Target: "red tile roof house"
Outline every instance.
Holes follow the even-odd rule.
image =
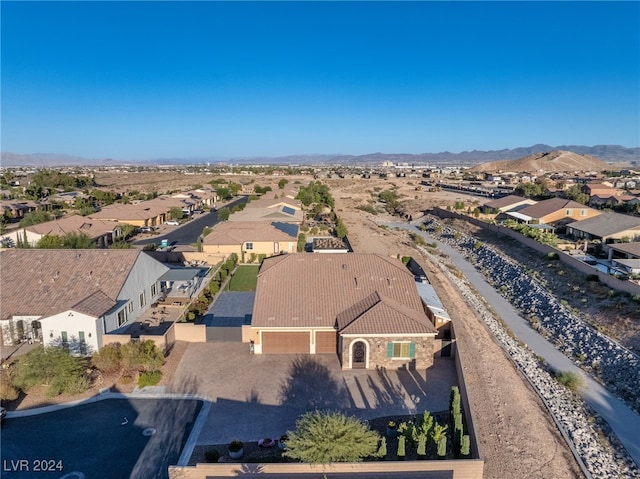
[[[400,261],[374,254],[339,253],[328,255],[297,254],[277,256],[264,261],[259,273],[251,326],[255,354],[338,354],[343,369],[368,368],[427,368],[433,364],[435,349],[434,341],[437,331],[426,315],[425,306],[418,293],[414,277]]]
[[[140,250],[54,250],[12,249],[0,252],[0,325],[3,345],[9,345],[30,337],[41,340],[45,346],[62,343],[67,345],[76,354],[89,354],[102,346],[102,335],[129,326],[161,295],[159,278],[170,269]]]

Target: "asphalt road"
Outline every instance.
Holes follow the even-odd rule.
[[[144,245],[154,243],[159,245],[162,240],[166,239],[169,245],[175,246],[182,245],[190,245],[196,242],[204,227],[208,226],[212,227],[219,222],[218,215],[218,210],[198,215],[194,215],[193,219],[180,226],[165,226],[173,229],[166,234],[153,236],[133,242],[134,245]],[[247,202],[247,197],[243,196],[223,206],[232,209],[236,204]]]
[[[141,479],[168,479],[168,465],[177,463],[203,402],[193,399],[151,399],[109,399],[37,415],[21,417],[11,417],[4,420],[0,431],[2,443],[1,458],[2,469],[0,475],[4,479],[80,477],[103,479],[135,477]]]
[[[531,328],[529,324],[492,286],[487,283],[482,275],[454,249],[437,241],[439,249],[448,255],[454,263],[509,327],[514,334],[539,356],[543,357],[548,364],[557,371],[569,371],[579,375],[585,379],[585,386],[582,393],[584,399],[610,426],[636,463],[640,466],[640,442],[639,438],[640,424],[640,416],[634,412],[605,388],[585,373],[568,358],[537,332]],[[429,243],[435,240],[411,224],[401,223],[390,223],[389,228],[397,227],[421,234]]]

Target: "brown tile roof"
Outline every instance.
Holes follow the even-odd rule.
[[[73,215],[27,227],[26,230],[43,235],[47,235],[63,236],[68,233],[74,232],[87,234],[90,238],[94,239],[114,231],[114,229],[118,227],[118,223],[114,221],[102,220],[89,218],[78,215]]]
[[[284,227],[276,222],[252,222],[226,222],[217,224],[212,230],[210,234],[204,237],[203,244],[208,245],[240,245],[246,242],[293,241],[297,239],[297,226],[288,224]],[[285,230],[291,230],[288,234]]]
[[[137,250],[53,250],[31,249],[13,249],[0,252],[0,318],[5,319],[15,315],[38,315],[49,316],[78,306],[89,313],[108,305],[107,300],[115,301],[140,254],[145,254]]]
[[[70,308],[78,312],[86,314],[91,316],[98,317],[110,310],[117,305],[117,301],[114,301],[101,291],[96,291]]]
[[[274,208],[278,206],[288,206],[295,209],[301,209],[301,201],[288,198],[289,197],[279,198],[266,198],[262,197],[257,200],[252,201],[248,203],[245,209],[264,208]]]
[[[250,208],[246,208],[242,211],[232,214],[229,218],[230,222],[277,220],[294,223],[302,223],[303,217],[303,213],[301,210],[282,205],[277,205],[272,207]]]
[[[412,275],[400,261],[374,254],[338,253],[334,254],[291,254],[266,259],[260,269],[252,320],[253,327],[334,327],[340,314],[356,306],[360,302],[377,292],[379,296],[387,298],[402,306],[401,312],[407,317],[407,311],[424,315],[422,304]],[[384,312],[391,318],[391,314],[386,308],[392,303],[383,300],[385,307]],[[370,320],[365,318],[363,325]]]
[[[411,309],[390,298],[386,297],[376,291],[366,298],[337,315],[336,324],[338,331],[343,334],[387,334],[391,333],[398,334],[420,334],[429,333],[436,334],[437,330],[423,313]]]
[[[542,218],[563,209],[592,209],[585,205],[574,201],[561,198],[553,198],[541,201],[535,204],[519,210],[519,213],[537,219]]]

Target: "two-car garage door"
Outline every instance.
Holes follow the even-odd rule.
[[[262,353],[267,354],[310,354],[310,331],[304,331],[302,332],[262,332]]]

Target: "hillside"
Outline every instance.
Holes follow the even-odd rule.
[[[537,144],[532,146],[509,149],[483,151],[477,150],[455,153],[449,152],[413,154],[401,153],[373,153],[361,155],[320,154],[282,156],[278,157],[246,157],[226,158],[214,156],[183,158],[150,158],[145,160],[84,158],[60,154],[43,153],[23,154],[4,152],[0,153],[0,164],[5,167],[16,166],[33,166],[40,167],[63,166],[87,166],[137,164],[148,165],[176,165],[216,163],[288,165],[297,164],[303,165],[316,164],[339,164],[345,166],[379,166],[383,161],[402,162],[416,164],[471,166],[487,161],[510,160],[557,150],[570,151],[586,156],[591,155],[610,163],[624,164],[626,166],[640,164],[640,147],[627,148],[619,145],[602,145],[588,146],[574,145],[552,146],[544,144]]]
[[[592,156],[586,155],[581,155],[570,151],[558,150],[542,153],[537,153],[515,160],[502,160],[483,163],[472,168],[471,171],[486,172],[506,171],[511,172],[526,172],[530,173],[555,172],[594,171],[599,172],[603,170],[614,170],[619,169],[610,164]]]

